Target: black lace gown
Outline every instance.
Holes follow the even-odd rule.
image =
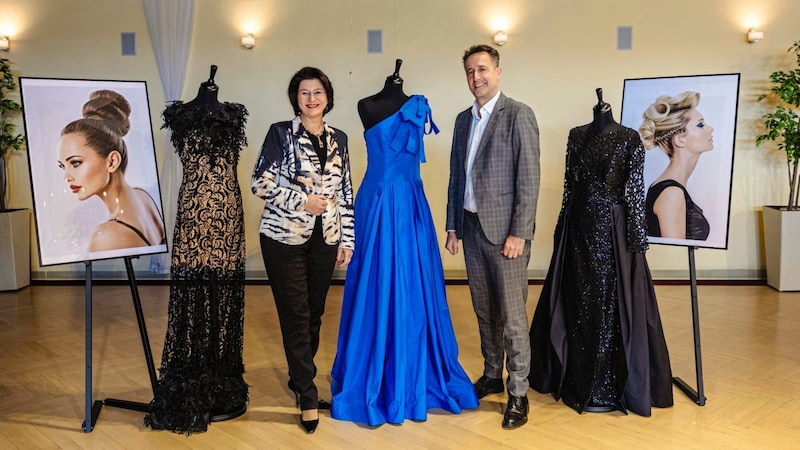
[[[555,232],[553,256],[531,328],[532,364],[529,380],[533,388],[542,393],[550,393],[578,412],[589,410],[629,410],[648,417],[652,406],[663,407],[672,406],[671,372],[666,344],[645,253],[648,246],[646,236],[643,175],[644,149],[635,130],[615,124],[600,134],[587,134],[588,126],[574,128],[569,135],[562,207]]]
[[[145,424],[154,429],[164,429],[187,433],[205,431],[212,418],[233,414],[246,408],[248,388],[243,378],[244,272],[245,264],[244,221],[241,193],[236,170],[241,149],[246,144],[245,129],[247,110],[243,105],[234,103],[190,106],[176,102],[164,110],[164,126],[172,131],[172,142],[182,162],[183,174],[179,195],[171,264],[171,279],[167,329],[157,389],[149,414],[145,418]]]

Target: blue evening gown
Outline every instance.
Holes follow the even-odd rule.
[[[376,426],[385,423],[402,423],[405,419],[426,420],[428,409],[439,408],[455,413],[479,406],[474,387],[458,361],[458,349],[446,299],[443,270],[435,228],[420,176],[420,162],[425,162],[423,140],[427,124],[437,133],[426,98],[415,94],[396,113],[364,132],[367,144],[368,168],[355,200],[355,252],[348,268],[345,283],[337,352],[332,371],[332,417]]]

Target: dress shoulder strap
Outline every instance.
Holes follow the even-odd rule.
[[[680,183],[675,180],[670,179],[666,179],[659,182],[651,186],[649,190],[653,192],[652,196],[656,197],[668,187],[678,187],[684,192],[684,196],[688,201],[690,198],[688,192],[684,186]]]

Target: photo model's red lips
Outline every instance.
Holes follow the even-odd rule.
[[[80,186],[70,185],[70,189],[71,189],[73,193],[75,193],[79,192],[81,188]]]

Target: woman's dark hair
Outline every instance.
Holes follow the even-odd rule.
[[[124,174],[128,161],[128,152],[123,136],[127,134],[130,128],[130,119],[131,107],[128,101],[123,96],[116,92],[108,90],[100,90],[91,93],[87,102],[82,107],[82,118],[67,124],[61,132],[62,136],[73,133],[82,133],[88,146],[98,153],[101,157],[106,158],[113,151],[119,151],[121,158],[119,169]]]
[[[323,112],[323,115],[332,110],[334,105],[334,92],[332,84],[326,74],[319,69],[311,67],[304,67],[295,73],[291,79],[289,85],[287,92],[289,100],[293,108],[295,115],[299,115],[301,111],[299,106],[298,97],[299,86],[301,81],[317,79],[321,82],[325,91],[327,99],[327,105]]]

